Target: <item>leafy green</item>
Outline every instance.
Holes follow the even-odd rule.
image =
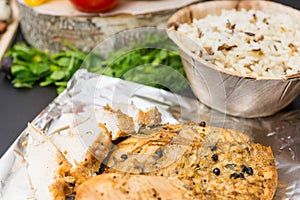
[[[107,59],[101,58],[101,56],[96,54],[90,54],[85,61],[86,68],[90,71],[96,73],[119,78],[164,89],[171,90],[175,92],[180,92],[184,90],[188,87],[188,82],[186,81],[185,74],[178,51],[174,44],[169,40],[167,36],[163,36],[155,34],[148,34],[142,44],[138,42],[134,42],[129,45],[129,47],[120,49],[118,51],[114,51],[110,53]]]
[[[11,56],[13,60],[11,67],[11,71],[12,83],[14,87],[18,88],[25,87],[30,88],[38,82],[42,86],[47,86],[53,84],[60,87],[56,88],[58,93],[62,92],[66,86],[68,81],[74,73],[78,70],[87,54],[86,53],[82,53],[76,50],[68,51],[63,51],[57,54],[50,55],[46,52],[33,47],[31,47],[23,43],[18,43],[13,46],[5,55],[7,57]]]
[[[12,85],[17,88],[24,87],[30,88],[37,83],[41,86],[56,85],[58,94],[66,88],[68,81],[77,70],[81,67],[85,68],[89,71],[94,73],[106,75],[156,87],[171,90],[175,92],[180,92],[187,88],[187,83],[179,54],[174,44],[165,36],[154,34],[147,34],[142,43],[138,42],[132,42],[128,47],[113,51],[108,54],[107,58],[103,58],[100,54],[95,51],[89,53],[81,52],[66,41],[65,44],[70,50],[60,52],[56,54],[50,55],[47,51],[43,51],[27,45],[23,43],[16,44],[6,53],[5,57],[12,57],[11,74],[7,77],[12,77]]]

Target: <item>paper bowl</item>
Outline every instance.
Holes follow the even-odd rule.
[[[189,6],[182,9],[175,13],[168,21],[167,33],[171,40],[178,46],[186,74],[193,91],[199,100],[206,105],[214,109],[231,115],[249,118],[269,116],[284,108],[292,102],[300,94],[300,73],[288,76],[284,76],[279,78],[271,78],[259,77],[243,76],[238,73],[221,68],[209,63],[191,51],[193,45],[197,45],[185,36],[176,31],[179,24],[187,23],[191,23],[193,19],[198,19],[203,18],[209,14],[220,14],[222,9],[254,9],[263,10],[269,12],[280,13],[287,13],[300,20],[300,12],[294,9],[277,3],[265,1],[210,1]]]

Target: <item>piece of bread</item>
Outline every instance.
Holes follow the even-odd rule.
[[[277,173],[274,158],[270,147],[267,147],[251,142],[248,136],[240,132],[211,127],[205,127],[205,124],[198,125],[194,123],[184,124],[180,124],[172,125],[168,124],[146,130],[125,140],[117,145],[108,162],[108,172],[139,174],[143,174],[153,176],[162,176],[174,180],[181,187],[185,188],[187,194],[192,194],[195,199],[272,199],[276,189],[277,183]]]

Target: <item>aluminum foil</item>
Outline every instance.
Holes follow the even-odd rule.
[[[272,117],[257,119],[245,119],[228,116],[210,109],[195,99],[186,97],[160,89],[150,87],[122,80],[90,73],[82,69],[77,72],[69,83],[68,88],[51,103],[31,122],[41,129],[42,129],[48,134],[58,131],[62,131],[66,130],[70,127],[83,122],[79,116],[87,116],[91,114],[89,111],[95,108],[107,105],[114,107],[121,105],[125,106],[133,103],[142,110],[156,105],[163,116],[163,122],[176,123],[179,121],[206,121],[209,125],[234,129],[247,133],[254,141],[262,144],[271,146],[276,160],[277,167],[279,178],[277,191],[274,199],[300,199],[300,111],[282,112]],[[23,141],[28,140],[25,129],[13,144],[0,160],[0,199],[35,199],[32,192],[26,170],[26,163],[23,158],[25,151],[22,145]]]

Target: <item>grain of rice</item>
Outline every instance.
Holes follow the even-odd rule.
[[[300,73],[300,24],[287,14],[283,13],[278,13],[274,14],[256,10],[223,10],[221,15],[209,15],[204,18],[197,20],[195,18],[191,24],[180,24],[177,31],[187,36],[197,44],[197,50],[193,45],[193,52],[205,60],[213,64],[217,67],[237,72],[244,76],[278,78],[290,74]]]

